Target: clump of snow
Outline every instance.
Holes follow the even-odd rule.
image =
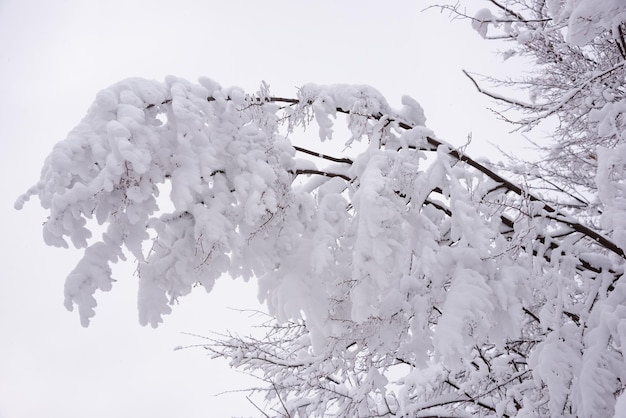
[[[426,119],[424,111],[420,104],[413,98],[404,94],[401,99],[401,102],[403,106],[399,111],[399,115],[402,119],[408,123],[413,126],[425,126],[426,122]]]
[[[486,38],[489,26],[491,24],[495,21],[495,17],[489,9],[483,8],[476,12],[471,22],[472,27],[481,37]]]
[[[578,46],[582,46],[590,42],[600,33],[607,30],[611,31],[622,23],[626,21],[626,4],[621,0],[605,0],[601,2],[590,0],[570,1],[571,12],[569,13],[568,28],[568,41],[572,44]]]

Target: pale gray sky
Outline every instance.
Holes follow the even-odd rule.
[[[227,311],[225,306],[254,307],[255,286],[223,279],[209,296],[203,290],[183,299],[162,327],[155,330],[138,326],[132,263],[117,269],[118,282],[111,293],[99,295],[98,313],[88,329],[80,327],[78,315],[63,308],[63,283],[80,253],[44,247],[40,228],[46,214],[33,200],[20,213],[13,209],[14,200],[37,180],[45,155],[84,116],[97,91],[123,78],[134,76],[159,79],[170,73],[193,80],[205,75],[224,85],[237,85],[252,91],[265,79],[276,95],[293,96],[296,86],[307,82],[371,84],[381,91],[392,105],[398,105],[402,94],[410,94],[424,106],[428,125],[440,137],[461,146],[470,130],[475,140],[500,142],[507,127],[497,124],[486,106],[490,103],[478,95],[461,72],[461,68],[492,74],[500,60],[489,54],[490,48],[463,22],[454,22],[434,11],[419,13],[428,2],[403,0],[387,2],[355,0],[337,1],[254,1],[0,0],[0,91],[1,161],[0,252],[3,256],[0,268],[0,418],[61,417],[65,418],[142,417],[221,417],[246,414],[259,415],[241,393],[215,397],[218,392],[246,387],[249,382],[219,362],[209,360],[202,350],[172,351],[175,346],[201,342],[180,333],[185,332],[205,334],[210,330],[238,329],[246,324],[246,316]],[[484,154],[485,149],[473,144],[468,152],[475,156]]]

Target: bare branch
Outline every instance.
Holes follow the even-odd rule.
[[[478,92],[496,100],[500,101],[526,109],[537,111],[545,109],[546,108],[542,106],[538,106],[513,99],[505,97],[495,93],[482,89],[475,79],[465,70],[462,70],[465,75],[469,78],[476,88]]]
[[[324,159],[335,162],[341,163],[352,164],[353,162],[351,159],[347,158],[340,158],[329,156],[325,154],[320,153],[313,151],[297,146],[293,146],[296,151],[297,151],[323,159]]]
[[[327,172],[319,170],[309,169],[299,169],[295,171],[296,175],[304,174],[307,175],[313,174],[316,175],[320,175],[326,177],[331,177],[329,178],[337,177],[341,178],[349,182],[353,180],[348,176],[343,174]]]

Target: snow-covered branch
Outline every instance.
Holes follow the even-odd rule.
[[[86,254],[66,280],[66,307],[77,307],[85,326],[96,311],[95,292],[113,288],[111,264],[131,255],[138,261],[140,323],[157,326],[175,303],[199,284],[209,290],[221,275],[255,279],[271,318],[265,335],[247,338],[227,335],[205,345],[210,352],[259,377],[265,385],[258,388],[278,413],[293,416],[407,416],[471,414],[546,416],[565,409],[582,410],[592,403],[609,412],[623,386],[623,367],[613,367],[598,380],[597,364],[618,364],[622,357],[619,329],[611,325],[622,319],[624,239],[613,232],[620,224],[618,207],[607,205],[613,223],[607,228],[586,224],[532,192],[441,140],[425,127],[424,112],[415,100],[404,96],[401,109],[393,109],[377,91],[367,86],[302,86],[296,98],[273,97],[264,83],[254,95],[204,79],[197,84],[172,77],[163,82],[129,79],[100,92],[84,120],[53,151],[44,166],[41,179],[18,203],[18,207],[35,194],[50,213],[43,234],[49,245],[83,247]],[[341,156],[324,149],[339,124],[350,134]],[[605,202],[621,192],[620,184],[600,181]],[[600,155],[605,172],[614,174],[619,162]],[[91,237],[96,221],[105,230],[99,240]],[[316,124],[319,142],[309,132],[312,124]]]

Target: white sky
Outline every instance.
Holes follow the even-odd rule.
[[[98,90],[129,76],[160,79],[169,73],[193,80],[205,75],[226,86],[235,85],[254,91],[263,79],[269,82],[275,95],[292,96],[297,86],[307,82],[369,84],[379,89],[392,105],[398,105],[402,94],[410,94],[424,106],[428,125],[438,136],[460,146],[470,131],[477,143],[489,141],[502,145],[507,126],[499,125],[485,108],[490,103],[478,95],[461,72],[461,68],[492,74],[501,61],[489,54],[490,47],[471,31],[467,22],[452,22],[434,10],[420,14],[426,1],[258,1],[0,0],[0,170],[1,174],[0,245],[0,418],[45,417],[82,418],[119,417],[225,417],[233,415],[259,415],[241,393],[215,397],[218,392],[245,387],[250,382],[218,361],[208,359],[202,350],[172,351],[175,346],[201,342],[182,333],[208,334],[209,330],[241,329],[247,317],[228,311],[225,307],[255,307],[255,286],[223,279],[209,296],[203,290],[183,299],[162,327],[155,330],[138,326],[132,263],[116,271],[119,281],[110,294],[100,294],[98,312],[89,329],[80,327],[78,315],[63,308],[63,283],[80,252],[44,247],[40,229],[46,215],[35,200],[19,213],[13,209],[14,200],[37,180],[45,156],[83,116]],[[476,157],[487,151],[474,144],[466,151]]]

